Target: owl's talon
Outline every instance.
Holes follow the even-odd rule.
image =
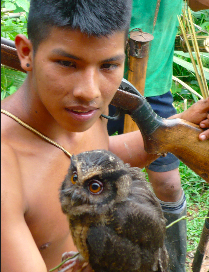
[[[70,260],[68,261],[64,264],[62,266],[59,270],[60,272],[64,272],[67,271],[72,268],[76,265],[76,260]]]
[[[65,259],[70,258],[75,259],[73,258],[78,256],[78,252],[70,251],[71,252],[66,252],[62,254],[62,261],[67,260]]]
[[[88,263],[84,261],[84,260],[81,255],[77,252],[69,251],[71,252],[66,252],[62,254],[62,261],[66,261],[60,268],[58,271],[63,272],[67,271],[76,272],[88,271],[92,271],[91,269],[85,270],[84,269],[88,267]],[[66,259],[71,258],[68,260]]]

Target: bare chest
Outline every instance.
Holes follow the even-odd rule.
[[[37,157],[30,160],[34,164],[28,164],[27,170],[23,171],[24,194],[26,205],[25,220],[28,226],[36,244],[48,268],[51,268],[60,263],[62,254],[67,251],[76,250],[71,237],[69,230],[68,222],[66,217],[62,212],[59,197],[59,189],[64,178],[67,172],[68,167],[70,163],[70,159],[64,156],[62,162],[56,159],[56,154],[52,153],[50,154],[51,159],[46,160],[46,156],[42,155],[45,159],[44,161]]]
[[[44,260],[48,267],[52,267],[60,263],[62,254],[67,251],[77,251],[72,239],[69,229],[69,226],[66,215],[63,214],[59,199],[59,190],[70,165],[70,158],[65,155],[62,151],[50,145],[46,150],[40,150],[28,156],[21,156],[20,162],[22,165],[22,178],[24,186],[24,190],[27,206],[25,217],[26,222],[31,232],[35,242],[41,253]],[[107,148],[104,144],[101,148]],[[91,145],[93,150],[95,145]]]
[[[48,268],[55,266],[61,261],[61,255],[67,251],[76,251],[69,229],[67,218],[62,212],[59,197],[59,190],[70,165],[70,158],[59,149],[41,139],[29,131],[14,123],[16,133],[14,138],[14,133],[9,133],[7,138],[17,155],[22,182],[25,206],[25,220],[28,226],[36,244]],[[102,125],[100,126],[95,126],[91,131],[80,136],[72,143],[71,139],[64,138],[64,145],[60,142],[70,153],[75,154],[88,150],[97,149],[108,149],[108,139],[106,134]],[[11,131],[14,131],[13,126]]]

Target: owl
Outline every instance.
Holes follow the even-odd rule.
[[[96,150],[78,154],[72,156],[71,163],[69,170],[62,184],[60,191],[60,198],[62,210],[67,216],[71,233],[75,244],[79,252],[85,261],[89,262],[95,272],[113,272],[126,271],[133,272],[167,271],[167,254],[164,243],[165,233],[165,220],[159,203],[148,184],[140,169],[135,167],[131,167],[109,151],[103,150]]]

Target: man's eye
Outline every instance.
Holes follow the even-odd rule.
[[[75,67],[76,66],[74,62],[62,60],[58,60],[60,61],[56,61],[62,66],[67,67]]]
[[[116,64],[105,63],[101,65],[101,69],[106,70],[113,70],[117,68],[119,66]]]

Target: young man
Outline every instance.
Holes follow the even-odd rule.
[[[102,113],[107,113],[109,104],[119,85],[123,76],[124,61],[125,57],[124,48],[131,11],[131,1],[127,0],[98,1],[90,0],[59,0],[32,0],[30,10],[28,22],[28,33],[29,39],[22,35],[18,35],[15,40],[21,65],[28,73],[27,79],[17,92],[2,102],[2,108],[21,119],[17,121],[2,113],[2,271],[45,272],[60,263],[63,252],[76,250],[71,237],[66,217],[62,212],[59,200],[59,188],[67,172],[71,159],[61,150],[42,138],[44,135],[58,143],[72,154],[94,149],[109,149],[120,157],[134,166],[142,167],[154,160],[157,156],[147,154],[144,149],[140,131],[116,137],[108,137],[106,120],[100,117]],[[190,110],[180,115],[184,119],[198,123],[203,120],[204,126],[209,127],[207,112],[209,108],[209,100],[198,103]],[[39,135],[21,125],[20,120],[39,131]],[[197,119],[190,118],[191,112],[196,114]],[[209,134],[207,130],[204,134],[209,139]],[[90,268],[85,268],[81,271],[89,271]]]

